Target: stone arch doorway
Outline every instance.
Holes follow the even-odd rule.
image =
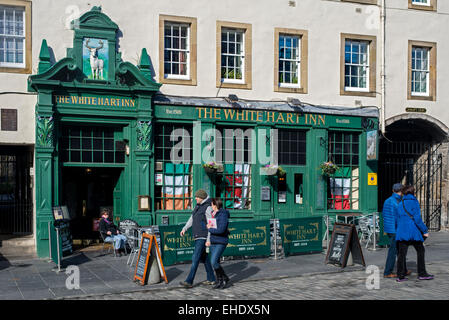
[[[391,194],[392,185],[397,182],[414,185],[416,189],[416,195],[420,203],[423,220],[432,232],[447,227],[448,217],[449,186],[447,176],[449,143],[448,142],[449,128],[438,120],[428,115],[407,113],[395,116],[386,120],[386,132],[381,138],[379,144],[379,210],[382,211],[383,203]]]

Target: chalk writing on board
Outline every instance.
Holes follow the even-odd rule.
[[[333,259],[340,260],[342,253],[342,252],[344,245],[345,236],[343,235],[338,234],[335,239],[331,257]]]
[[[143,238],[142,247],[140,255],[139,260],[137,263],[137,268],[136,275],[137,275],[142,278],[143,278],[145,271],[146,262],[150,239],[148,238]]]

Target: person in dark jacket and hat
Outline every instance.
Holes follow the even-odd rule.
[[[228,243],[229,230],[228,229],[229,211],[222,208],[223,204],[222,200],[219,198],[212,199],[212,219],[216,219],[214,224],[212,220],[207,226],[210,233],[210,249],[211,263],[216,275],[217,282],[213,288],[216,289],[223,289],[227,286],[229,279],[224,270],[220,264],[220,259]]]
[[[412,245],[415,249],[417,253],[417,258],[418,280],[430,280],[434,278],[434,276],[427,273],[425,266],[425,250],[423,245],[424,237],[429,237],[428,229],[421,219],[421,212],[419,203],[417,199],[414,195],[415,190],[413,186],[409,185],[402,188],[403,197],[398,209],[396,238],[398,251],[397,270],[398,282],[406,281],[406,259],[408,246]]]
[[[212,207],[211,206],[211,200],[205,190],[200,189],[195,192],[195,197],[197,204],[194,209],[191,216],[181,231],[180,235],[184,236],[185,232],[191,227],[195,244],[194,247],[194,251],[192,257],[192,263],[190,273],[185,281],[180,282],[181,285],[187,288],[192,288],[197,269],[200,262],[204,263],[207,275],[207,284],[214,284],[216,280],[210,260],[206,251],[206,242],[209,242],[209,233],[207,229],[207,220],[211,218]]]

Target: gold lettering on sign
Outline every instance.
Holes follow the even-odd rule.
[[[322,125],[326,125],[326,116],[319,114],[301,114],[289,112],[265,111],[248,110],[222,109],[218,108],[196,107],[198,119],[207,119],[239,121],[266,122],[288,124],[302,124],[302,118],[304,118],[304,124]],[[120,107],[120,103],[124,106],[134,105],[134,101],[118,100],[111,100],[112,105],[116,105],[116,102]],[[178,114],[175,110],[171,110],[167,107],[164,112],[167,114]],[[99,97],[98,101],[100,101]]]

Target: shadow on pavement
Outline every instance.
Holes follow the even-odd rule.
[[[248,278],[256,274],[260,271],[260,268],[252,266],[248,267],[249,263],[245,261],[241,261],[230,265],[223,266],[223,268],[228,276],[232,282],[237,282]]]
[[[173,281],[180,275],[184,272],[183,271],[175,267],[173,268],[167,269],[165,270],[167,278],[167,279],[169,283]]]
[[[11,266],[11,265],[8,259],[6,259],[0,252],[0,270],[6,269],[7,268]]]

